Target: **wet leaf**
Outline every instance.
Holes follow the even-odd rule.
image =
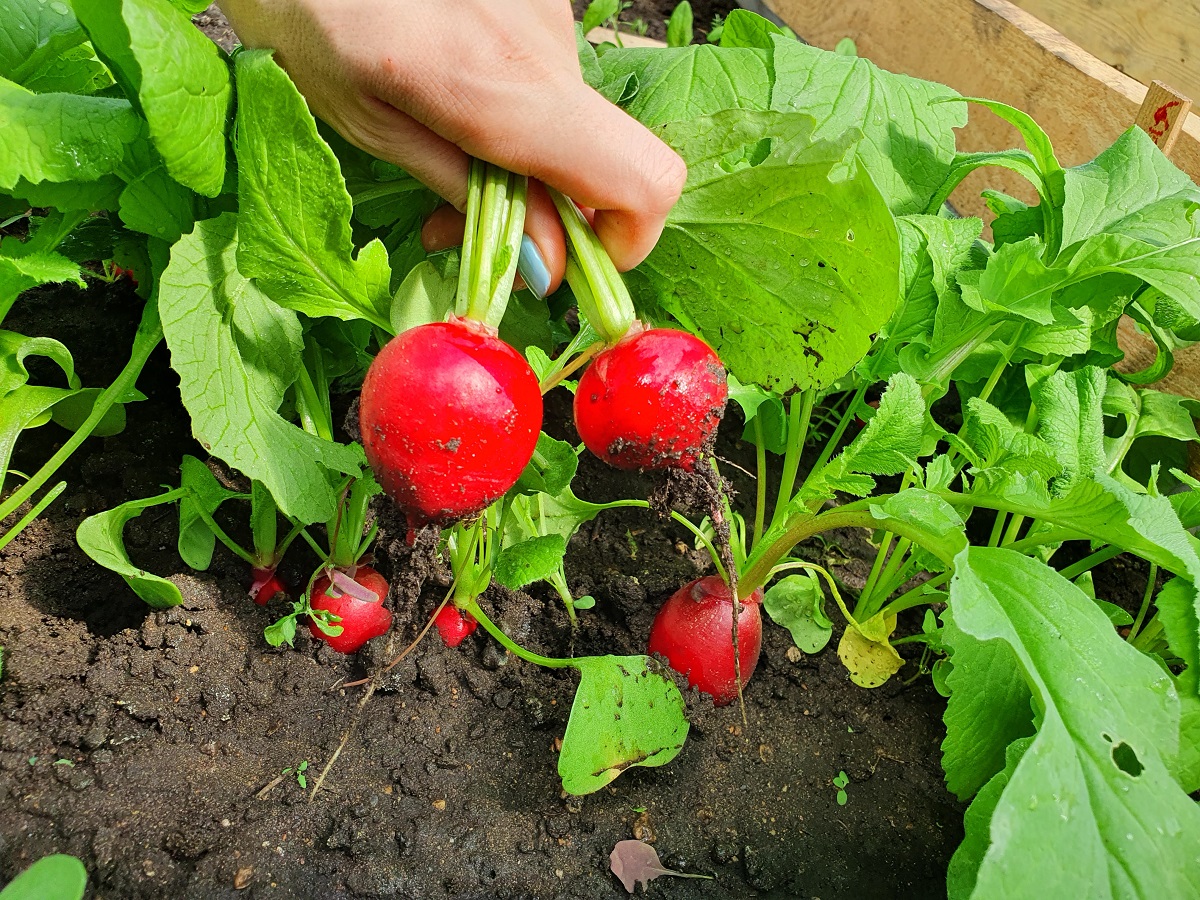
[[[903,661],[887,639],[895,627],[895,616],[886,619],[880,614],[858,626],[848,625],[838,645],[838,655],[849,672],[851,681],[861,687],[872,688],[881,686],[902,667]]]

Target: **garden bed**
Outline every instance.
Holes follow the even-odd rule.
[[[554,762],[576,680],[506,658],[481,630],[456,652],[429,636],[378,695],[313,803],[290,777],[257,796],[285,768],[309,761],[309,781],[328,759],[353,715],[359,691],[335,686],[363,674],[362,663],[318,647],[301,628],[295,651],[267,647],[261,632],[285,607],[258,608],[245,597],[245,565],[220,549],[209,573],[189,573],[175,554],[176,515],[168,509],[149,511],[128,528],[134,561],[179,583],[186,604],[170,611],[152,612],[118,577],[87,560],[73,540],[80,518],[177,481],[180,456],[203,451],[192,439],[162,347],[139,383],[150,399],[129,407],[129,427],[122,435],[97,441],[72,459],[68,493],[0,555],[0,644],[6,648],[0,717],[0,883],[46,853],[72,853],[86,862],[96,897],[133,898],[250,896],[255,897],[599,897],[625,894],[608,870],[608,853],[619,839],[651,835],[667,866],[716,875],[715,883],[660,878],[651,889],[659,897],[782,897],[935,896],[944,893],[945,866],[962,836],[962,807],[943,789],[940,759],[943,702],[925,678],[868,692],[851,684],[834,652],[800,656],[783,628],[765,628],[763,658],[746,695],[749,724],[742,726],[736,704],[719,710],[691,696],[692,735],[680,756],[667,768],[634,770],[593,796],[563,799]],[[576,652],[642,653],[653,613],[668,593],[706,568],[707,557],[691,549],[686,531],[639,510],[614,510],[584,528],[572,544],[566,568],[576,594],[594,592],[598,606],[584,615]],[[13,312],[10,328],[59,338],[75,348],[85,378],[96,384],[114,376],[136,324],[136,297],[121,283],[93,288],[84,300],[74,288],[44,290]],[[561,605],[549,592],[496,606],[508,632],[542,653],[567,653],[570,634]],[[579,495],[596,500],[649,495],[654,479],[620,474],[592,460],[576,482]],[[852,532],[807,550],[853,584],[866,577],[860,536]],[[49,426],[31,435],[14,467],[31,467],[63,435]],[[550,430],[566,437],[569,403],[551,403]],[[754,455],[727,438],[720,450],[746,465]],[[842,771],[851,778],[844,807],[831,781]],[[430,584],[421,609],[435,605],[444,589]],[[738,414],[731,411],[724,433],[739,434]],[[293,580],[313,561],[295,557]],[[409,637],[422,622],[404,622]]]

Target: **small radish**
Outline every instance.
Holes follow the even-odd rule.
[[[691,685],[712,696],[716,705],[726,705],[738,697],[738,691],[732,640],[733,604],[728,585],[718,576],[708,576],[685,585],[664,603],[653,621],[647,652],[660,654],[667,659],[671,667],[685,676]],[[738,641],[742,684],[747,683],[754,671],[760,654],[762,634],[760,609],[763,593],[761,588],[743,601],[738,622]]]
[[[257,567],[252,570],[253,581],[248,590],[249,597],[258,605],[265,606],[278,594],[287,592],[287,587],[278,576],[274,566],[267,567]]]
[[[475,618],[468,613],[460,610],[451,604],[447,604],[438,613],[435,619],[435,624],[445,645],[450,648],[456,648],[471,634],[476,630],[478,624]]]
[[[615,467],[626,470],[676,468],[690,471],[721,420],[728,394],[726,373],[718,357],[702,340],[686,332],[666,328],[634,332],[597,356],[582,376],[574,398],[574,420],[581,438],[591,452]]]
[[[458,319],[414,327],[396,337],[381,350],[367,373],[362,390],[359,414],[363,448],[380,485],[405,513],[410,527],[449,523],[477,513],[504,494],[515,483],[532,456],[542,423],[542,401],[538,380],[522,356],[498,338],[496,330],[478,321]]]
[[[313,610],[324,610],[341,620],[330,623],[343,628],[339,635],[327,635],[314,620],[310,620],[310,630],[314,638],[326,641],[332,649],[344,653],[353,653],[369,640],[385,634],[391,626],[392,613],[382,606],[389,587],[385,579],[371,567],[359,565],[352,575],[335,569],[332,576],[326,574],[317,579],[312,588],[310,605]]]

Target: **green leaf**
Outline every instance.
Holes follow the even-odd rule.
[[[693,45],[681,48],[612,50],[600,58],[604,84],[623,83],[632,74],[638,91],[624,103],[625,110],[649,127],[704,116],[712,116],[724,110],[737,109],[767,110],[770,105],[770,86],[772,82],[769,53],[764,50],[721,48],[710,45]]]
[[[125,146],[136,138],[140,128],[139,119],[128,102],[116,99],[58,94],[35,94],[7,80],[0,79],[0,133],[25,136],[20,140],[6,140],[0,144],[0,190],[11,191],[22,177],[31,182],[92,181],[115,172],[122,160]]]
[[[981,641],[955,627],[952,607],[943,616],[943,643],[950,652],[953,667],[945,679],[950,693],[945,713],[946,736],[942,743],[942,762],[947,788],[961,800],[969,799],[1004,768],[1006,748],[1015,740],[1032,734],[1034,730],[1030,688],[1022,677],[1018,659],[1010,647],[1001,641]]]
[[[578,458],[571,444],[554,439],[542,432],[539,436],[534,453],[514,488],[517,492],[527,494],[545,494],[552,498],[558,497],[567,489],[574,477],[578,467]]]
[[[989,846],[989,828],[992,816],[1019,760],[1032,742],[1032,738],[1025,738],[1011,742],[1004,758],[1004,767],[982,788],[968,808],[964,816],[964,838],[950,860],[947,873],[947,891],[949,900],[967,900],[972,896],[978,871]]]
[[[127,502],[115,508],[84,519],[77,528],[76,539],[81,549],[95,562],[119,574],[136,594],[154,608],[164,609],[179,605],[184,601],[179,590],[172,582],[134,566],[125,549],[123,541],[123,530],[128,521],[140,516],[145,509],[181,499],[185,493],[181,488],[154,497]]]
[[[844,472],[883,475],[899,474],[916,465],[921,446],[926,409],[920,386],[912,377],[904,373],[895,373],[881,397],[878,410],[858,436],[835,461]]]
[[[237,70],[239,93],[237,152],[239,168],[239,266],[274,302],[314,317],[328,315],[343,319],[366,319],[388,331],[392,302],[387,251],[379,240],[372,241],[355,256],[350,227],[352,205],[334,153],[319,135],[304,100],[267,50],[238,53]]]
[[[284,512],[307,523],[328,521],[335,511],[334,473],[358,474],[361,451],[312,436],[285,420],[276,412],[284,391],[298,370],[301,348],[301,330],[295,314],[275,306],[235,267],[238,244],[235,216],[229,214],[201,222],[173,248],[170,265],[162,275],[159,300],[166,339],[178,374],[183,402],[192,417],[193,432],[211,453],[268,488]]]
[[[593,0],[588,5],[582,19],[582,27],[585,34],[617,15],[620,10],[619,0]]]
[[[79,265],[56,252],[38,252],[18,257],[0,255],[0,320],[1,322],[17,298],[23,291],[42,284],[71,282],[82,288],[86,286]]]
[[[389,319],[392,332],[398,335],[411,328],[434,322],[444,321],[447,315],[454,309],[457,289],[457,271],[452,275],[445,272],[431,260],[425,260],[413,267],[395,293],[390,310]]]
[[[523,354],[532,346],[547,352],[553,351],[555,346],[550,319],[550,313],[546,303],[527,290],[520,290],[513,293],[505,309],[503,318],[499,325],[499,336],[501,340],[513,347]]]
[[[951,558],[967,546],[964,521],[956,509],[936,494],[916,487],[911,487],[889,497],[882,503],[872,503],[869,507],[871,514],[880,521],[880,528],[894,527],[895,523],[905,523],[916,527],[924,536],[922,545],[942,559]]]
[[[829,53],[787,37],[773,37],[772,67],[775,75],[770,108],[781,111],[802,111],[817,118],[814,140],[832,140],[852,128],[864,134],[856,153],[893,212],[899,214],[928,212],[927,203],[944,181],[955,158],[955,129],[966,125],[967,111],[964,103],[936,102],[959,95],[943,85],[886,72],[865,59]]]
[[[689,164],[688,182],[652,255],[635,271],[630,287],[642,304],[660,304],[684,323],[702,334],[741,383],[754,383],[780,392],[829,384],[846,373],[869,349],[872,336],[888,320],[898,300],[899,249],[895,225],[869,175],[852,161],[853,134],[834,142],[814,141],[812,117],[800,114],[727,110],[714,116],[665,125],[660,134]],[[760,160],[754,148],[770,138],[771,152]]]
[[[558,533],[542,536],[537,536],[501,549],[495,560],[493,574],[496,581],[506,587],[516,590],[538,581],[548,580],[562,564],[566,549],[566,540]]]
[[[694,20],[692,7],[688,0],[682,0],[676,6],[667,22],[667,45],[672,48],[689,46],[692,42],[694,31]]]
[[[54,59],[67,53],[85,41],[86,37],[66,3],[43,3],[36,0],[10,0],[6,4],[4,17],[0,22],[0,76],[35,90],[28,82],[50,67]]]
[[[956,627],[980,641],[1001,641],[1010,648],[1031,691],[1038,697],[1041,714],[1036,737],[1012,773],[990,819],[991,844],[978,869],[976,896],[1194,896],[1200,889],[1200,810],[1171,778],[1164,760],[1173,757],[1179,740],[1180,706],[1168,673],[1118,637],[1105,616],[1082,591],[1042,563],[1005,548],[969,548],[956,559],[950,602]]]
[[[832,622],[826,615],[823,607],[824,595],[819,578],[815,573],[808,571],[801,575],[789,575],[770,586],[764,594],[763,607],[773,621],[790,632],[796,646],[805,653],[812,654],[819,652],[827,645],[832,635]]]
[[[136,141],[130,147],[121,172],[127,182],[120,195],[119,201],[121,222],[130,229],[153,236],[172,244],[184,233],[191,230],[192,224],[197,217],[196,198],[192,191],[171,177],[164,162],[148,141]]]
[[[51,418],[58,425],[70,431],[77,431],[91,415],[96,401],[102,392],[101,388],[87,388],[71,392],[51,408]],[[127,420],[124,403],[145,399],[144,395],[135,391],[132,396],[120,399],[109,408],[91,432],[92,437],[106,437],[116,435],[124,431]]]
[[[1135,431],[1135,437],[1161,436],[1183,441],[1192,441],[1199,440],[1193,417],[1194,402],[1175,394],[1161,392],[1148,389],[1136,391],[1140,401],[1140,409]]]
[[[179,532],[177,544],[179,555],[188,566],[198,571],[205,571],[210,565],[217,538],[200,513],[211,517],[224,501],[238,495],[219,483],[209,468],[197,458],[186,454],[181,461],[181,487],[185,492],[180,501],[179,510]]]
[[[581,681],[574,700],[559,759],[558,770],[566,792],[577,795],[589,794],[601,789],[629,768],[636,766],[655,767],[671,762],[683,747],[689,729],[680,692],[655,661],[645,656],[610,656],[574,659],[570,664],[581,672]]]
[[[734,9],[725,17],[720,37],[720,48],[750,48],[770,51],[772,47],[772,35],[784,35],[784,30],[758,14],[742,9]]]
[[[1092,161],[1065,171],[1065,204],[1063,210],[1063,246],[1068,247],[1100,232],[1121,231],[1125,220],[1164,200],[1179,198],[1200,201],[1200,191],[1188,176],[1170,162],[1142,129],[1132,126]]]
[[[0,900],[82,900],[87,884],[87,872],[82,862],[74,857],[62,854],[56,854],[41,858],[15,877],[0,893]]]
[[[129,98],[136,101],[149,126],[150,136],[173,179],[205,196],[214,197],[223,189],[226,157],[225,128],[232,97],[231,77],[216,45],[190,23],[189,18],[167,0],[75,0],[75,11],[101,59],[106,63]]]
[[[1102,468],[1106,460],[1102,403],[1106,390],[1106,372],[1096,367],[1088,367],[1071,372],[1057,371],[1043,381],[1034,392],[1039,416],[1037,435],[1063,469],[1063,474],[1052,481],[1052,492],[1061,493],[1080,480],[1089,478]]]

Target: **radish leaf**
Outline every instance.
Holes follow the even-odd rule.
[[[342,319],[365,319],[388,331],[392,301],[387,253],[382,241],[372,240],[355,257],[350,225],[352,203],[334,153],[320,137],[310,111],[285,72],[274,62],[269,51],[249,51],[237,55],[239,94],[237,145],[240,244],[237,265],[276,303],[312,316],[332,315]]]
[[[75,3],[75,11],[98,53],[131,101],[135,102],[149,124],[150,137],[164,161],[168,173],[180,183],[206,196],[214,197],[222,190],[226,160],[225,125],[233,94],[228,68],[216,46],[167,0],[90,0]]]
[[[161,277],[160,303],[164,332],[180,382],[182,400],[191,414],[194,433],[209,451],[253,479],[264,482],[285,513],[309,523],[330,520],[335,510],[334,473],[357,474],[360,470],[361,451],[317,438],[283,419],[276,411],[285,389],[298,371],[301,348],[300,325],[294,313],[274,305],[236,269],[237,233],[235,218],[229,214],[201,222],[173,248],[171,263]]]
[[[577,795],[593,793],[611,782],[632,766],[658,767],[671,761],[682,748],[689,729],[682,698],[676,685],[661,672],[658,664],[646,656],[599,656],[572,660],[570,664],[581,672],[581,678],[563,740],[558,769],[566,792]]]
[[[145,499],[129,501],[119,506],[83,520],[77,529],[76,538],[80,547],[91,559],[121,576],[133,591],[150,606],[161,610],[182,604],[183,598],[178,587],[170,581],[141,569],[132,563],[124,546],[123,530],[128,521],[140,516],[145,509],[179,500],[187,493],[181,488]]]
[[[950,604],[954,626],[979,641],[1000,641],[1009,648],[1039,705],[1037,735],[1012,770],[990,817],[991,844],[979,863],[974,888],[979,896],[1124,894],[1190,896],[1200,892],[1200,874],[1193,863],[1200,853],[1200,810],[1172,779],[1167,767],[1179,748],[1180,705],[1168,672],[1117,636],[1107,618],[1081,590],[1041,562],[1004,548],[970,548],[956,557]],[[996,686],[986,672],[973,672],[955,658],[955,690],[993,692]],[[960,732],[948,730],[947,744],[960,740]]]

